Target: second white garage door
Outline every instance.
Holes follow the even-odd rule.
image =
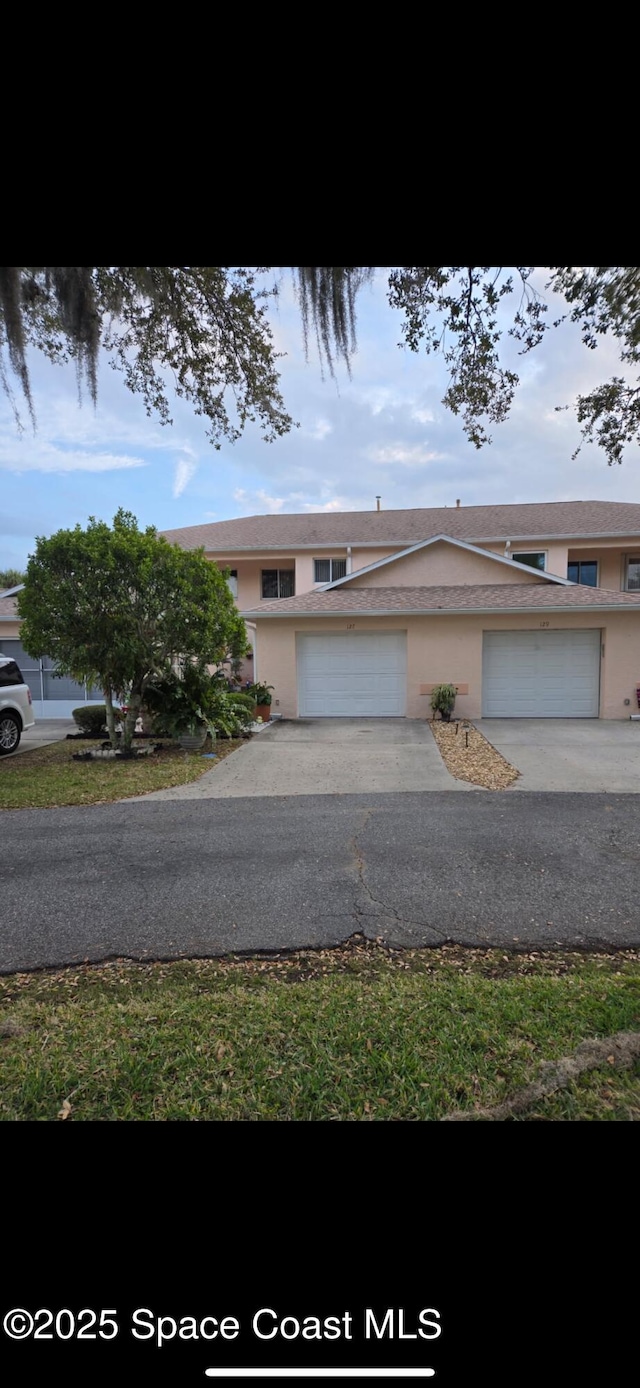
[[[297,638],[298,699],[299,717],[363,717],[404,716],[406,712],[406,632],[345,632],[343,633],[299,634]]]
[[[598,717],[599,707],[600,630],[575,630],[485,632],[483,640],[483,684],[482,707],[483,717]]]

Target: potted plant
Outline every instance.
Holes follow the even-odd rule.
[[[256,701],[255,715],[256,721],[259,717],[264,722],[270,721],[271,713],[270,711],[272,700],[271,690],[275,687],[262,683],[256,683],[249,686],[247,691]]]
[[[431,695],[431,706],[433,713],[440,712],[441,720],[446,722],[450,721],[454,706],[457,692],[456,686],[449,683],[445,683],[434,686]]]
[[[215,740],[215,731],[202,716],[193,715],[190,719],[184,722],[180,728],[174,724],[172,731],[182,749],[186,751],[198,751],[203,747],[208,734]]]
[[[204,746],[208,733],[214,741],[217,732],[199,706],[195,707],[187,699],[181,707],[176,699],[173,709],[164,717],[163,721],[169,735],[177,741],[182,749],[186,751],[198,751]]]

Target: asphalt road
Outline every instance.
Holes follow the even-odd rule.
[[[640,946],[640,800],[633,795],[525,794],[508,798],[485,792],[465,796],[431,793],[126,803],[0,814],[0,972],[119,957],[162,958],[330,946],[357,932],[407,946],[456,942],[482,946],[590,948]]]

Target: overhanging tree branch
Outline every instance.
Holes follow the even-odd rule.
[[[257,422],[269,443],[294,427],[279,390],[278,360],[266,311],[279,290],[265,279],[274,267],[178,267],[0,267],[0,383],[12,398],[7,365],[20,383],[32,421],[34,416],[27,361],[28,347],[39,349],[53,362],[75,361],[79,383],[96,399],[98,354],[102,346],[111,353],[110,364],[123,372],[126,387],[141,395],[148,414],[157,414],[163,424],[172,423],[164,373],[172,373],[176,392],[207,420],[207,434],[214,446],[239,438],[248,422]],[[507,419],[519,380],[502,358],[503,338],[514,338],[523,356],[537,347],[551,327],[558,328],[568,317],[580,326],[585,345],[593,350],[606,332],[620,343],[620,361],[632,367],[640,362],[640,267],[548,267],[547,288],[564,298],[568,311],[549,323],[545,298],[531,283],[533,267],[514,267],[522,287],[518,303],[509,306],[514,277],[502,267],[395,267],[389,275],[389,303],[403,314],[401,346],[441,355],[450,376],[442,403],[461,419],[468,438],[478,448],[490,441],[489,426]],[[349,369],[356,346],[356,304],[358,293],[372,279],[375,267],[292,267],[306,352],[313,331],[321,363],[333,374],[339,360]],[[640,417],[636,385],[622,376],[579,398],[574,405],[584,440],[602,446],[609,463],[620,463],[626,445],[640,441]]]

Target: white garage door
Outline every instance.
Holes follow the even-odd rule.
[[[299,715],[303,717],[404,716],[406,711],[406,632],[345,632],[318,635],[301,633],[297,639],[298,687]]]
[[[600,634],[599,630],[525,631],[485,632],[483,642],[483,717],[597,717],[599,708]]]

